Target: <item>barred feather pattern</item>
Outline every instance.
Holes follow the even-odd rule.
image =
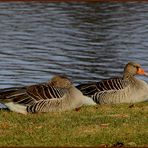
[[[49,84],[41,84],[37,85],[33,85],[28,87],[16,88],[7,89],[1,90],[0,95],[0,100],[2,100],[2,102],[13,102],[18,103],[24,105],[30,105],[37,101],[42,100],[50,99],[55,98],[60,98],[64,95],[65,91],[65,90],[60,88],[56,88],[52,86]]]
[[[66,107],[66,106],[63,102],[63,98],[61,99],[53,99],[41,100],[36,102],[31,105],[27,106],[27,112],[35,113],[38,112],[42,112],[57,111],[55,112],[59,111],[62,111],[67,108]]]
[[[107,100],[108,102],[108,97],[112,98],[111,97],[111,96],[116,97],[116,96],[112,94],[114,94],[118,91],[117,90],[119,91],[124,89],[129,85],[128,81],[124,80],[121,78],[114,78],[112,79],[104,80],[99,82],[87,84],[82,84],[77,86],[78,89],[85,95],[91,97],[94,101],[95,102],[99,104],[102,104],[104,100],[105,101]],[[111,102],[111,99],[110,100]]]
[[[128,100],[132,94],[131,95],[130,85],[129,85],[123,89],[117,90],[112,90],[97,92],[92,96],[92,99],[98,104],[115,104],[122,103],[126,101],[129,102]]]
[[[121,78],[113,78],[115,79],[110,79],[101,81],[96,83],[97,88],[99,91],[110,90],[119,90],[123,89],[128,85],[128,81],[124,80]]]
[[[123,78],[114,78],[112,79],[104,80],[99,82],[93,83],[83,84],[79,84],[81,85],[75,86],[85,95],[90,96],[97,92],[108,90],[117,90],[124,89],[128,84],[128,82],[127,81],[122,79]]]

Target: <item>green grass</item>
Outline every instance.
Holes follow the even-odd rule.
[[[0,110],[0,146],[106,146],[104,145],[111,146],[121,144],[125,146],[148,146],[148,110],[148,102],[146,103],[141,103],[137,104],[130,108],[129,104],[115,105],[111,106],[107,105],[97,106],[91,106],[83,107],[78,111],[70,111],[58,113],[54,113],[32,114],[24,115],[13,112],[6,111]]]

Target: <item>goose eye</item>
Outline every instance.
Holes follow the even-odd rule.
[[[140,67],[136,66],[137,71],[139,71]]]
[[[139,69],[139,67],[134,65],[134,68]]]

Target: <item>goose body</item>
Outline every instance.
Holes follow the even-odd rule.
[[[134,62],[129,62],[125,67],[123,77],[119,78],[114,78],[94,83],[83,84],[76,86],[83,94],[92,98],[94,102],[98,103],[99,104],[112,104],[127,103],[131,103],[142,102],[148,100],[148,85],[146,82],[135,77],[135,75],[139,74],[140,75],[147,75],[147,73],[142,69],[140,65]]]
[[[83,95],[71,82],[67,77],[60,76],[56,76],[52,78],[52,80],[48,83],[40,84],[19,88],[15,88],[5,89],[0,91],[0,102],[6,105],[12,111],[21,113],[26,114],[29,112],[31,113],[42,112],[51,112],[62,111],[71,110],[79,107],[83,105],[93,105],[97,104],[93,102],[91,98],[88,97]]]

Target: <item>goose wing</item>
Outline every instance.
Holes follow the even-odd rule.
[[[18,88],[12,88],[4,89],[0,91],[0,101],[3,103],[9,102],[13,102],[25,105],[32,104],[35,102],[40,101],[38,100],[43,100],[55,98],[61,98],[64,94],[65,93],[64,89],[54,87],[49,84],[45,83],[41,84],[33,85],[30,86]]]
[[[90,96],[99,91],[98,90],[96,83],[89,83],[87,84],[81,84],[76,86],[76,88],[80,90],[83,94],[83,95]]]
[[[77,86],[76,86],[84,95],[91,96],[95,94],[95,93],[107,91],[112,90],[119,90],[123,89],[128,86],[128,82],[124,80],[121,78],[111,78],[113,79],[109,79],[98,82],[85,84],[81,84]]]

